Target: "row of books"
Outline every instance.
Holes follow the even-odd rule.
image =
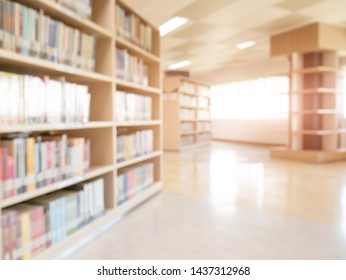
[[[51,184],[65,179],[83,175],[89,169],[90,163],[90,140],[81,137],[73,138],[69,138],[65,135],[44,135],[22,136],[0,140],[0,195],[4,198],[8,198],[41,188]]]
[[[124,132],[123,130],[119,129],[117,139],[117,162],[121,162],[123,161],[132,159],[141,156],[151,153],[154,149],[154,134],[153,130],[141,130],[134,132],[128,132],[126,128]]]
[[[180,124],[181,130],[183,132],[189,132],[194,130],[194,123],[190,122],[184,122]]]
[[[90,20],[91,19],[92,9],[92,0],[50,0],[58,3],[62,6],[72,11],[82,18]]]
[[[180,98],[180,104],[181,106],[196,107],[197,101],[196,97],[189,96],[185,95],[181,95]]]
[[[198,119],[201,120],[210,120],[211,116],[210,115],[210,111],[208,110],[198,110]]]
[[[181,146],[187,146],[193,144],[195,142],[195,138],[194,135],[185,135],[181,136]]]
[[[209,108],[209,98],[203,97],[198,97],[198,107],[203,108]]]
[[[118,121],[148,121],[152,119],[152,98],[148,96],[145,96],[137,94],[120,91],[116,91],[116,115]]]
[[[116,67],[117,78],[121,80],[134,83],[143,86],[148,86],[149,82],[148,69],[148,65],[144,63],[144,61],[136,56],[129,54],[126,49],[116,48],[116,61],[117,69]]]
[[[151,186],[154,182],[154,163],[146,163],[135,167],[131,167],[122,169],[121,174],[117,178],[117,195],[116,200],[119,205],[129,200],[134,197],[141,192]]]
[[[133,43],[150,52],[152,49],[152,37],[153,29],[149,25],[144,23],[140,18],[133,13],[127,11],[122,7],[116,3],[116,8],[115,12],[116,18],[116,24],[117,36],[124,38],[129,41]]]
[[[209,122],[198,122],[197,125],[197,130],[200,131],[211,131],[211,123]]]
[[[195,84],[189,82],[183,81],[180,86],[180,91],[184,93],[192,94],[196,94],[196,88]]]
[[[211,140],[211,136],[210,133],[200,133],[202,134],[197,134],[196,140],[198,142],[196,143],[207,142]]]
[[[84,33],[77,29],[70,27],[43,14],[43,11],[38,11],[15,2],[7,0],[0,0],[0,48],[29,56],[45,59],[53,62],[60,63],[90,71],[94,71],[95,67],[95,49],[96,41],[94,37]]]
[[[27,75],[20,75],[4,72],[0,72],[0,124],[30,124],[53,123],[84,123],[89,121],[90,103],[90,96],[87,86],[70,83],[64,81],[54,80],[46,76],[41,78]]]
[[[197,84],[196,90],[198,95],[209,96],[210,96],[210,88],[208,86],[198,85]]]
[[[179,114],[180,116],[180,120],[195,120],[196,116],[195,110],[191,109],[187,109],[183,108],[184,109],[180,109]]]
[[[104,198],[104,181],[102,178],[93,181],[78,185],[72,186],[66,189],[45,195],[11,207],[4,209],[1,217],[2,237],[3,260],[30,259],[52,245],[56,244],[81,228],[93,220],[104,214],[105,207]]]

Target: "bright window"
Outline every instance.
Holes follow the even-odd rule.
[[[271,77],[245,81],[235,82],[228,84],[220,85],[212,87],[212,95],[211,110],[213,119],[249,119],[284,118],[288,116],[289,100],[288,96],[289,88],[289,80],[287,76],[279,76],[275,77]]]

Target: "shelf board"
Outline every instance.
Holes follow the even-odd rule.
[[[305,68],[297,70],[297,72],[305,74],[316,73],[323,73],[328,72],[335,73],[339,71],[338,69],[334,67],[322,66],[315,66],[317,67],[313,67]]]
[[[58,182],[52,184],[33,191],[11,197],[0,201],[0,208],[4,208],[41,196],[73,185],[107,173],[112,171],[115,169],[113,165],[108,165],[110,166],[105,166],[93,167],[84,175],[68,179]]]
[[[315,110],[303,110],[300,112],[291,112],[294,114],[323,114],[334,115],[332,114],[336,115],[337,113],[337,111],[336,110],[328,109],[317,109]]]
[[[118,90],[120,88],[131,89],[129,90],[133,89],[146,93],[150,93],[161,94],[161,89],[157,88],[144,86],[129,82],[118,79],[116,79],[116,85]]]
[[[196,122],[196,119],[180,119],[180,122]]]
[[[336,93],[336,89],[334,88],[328,88],[318,87],[320,88],[315,88],[303,89],[295,91],[294,93],[311,94],[317,93],[321,93],[334,94]]]
[[[195,97],[198,97],[198,95],[194,93],[189,93],[181,91],[181,94]]]
[[[81,17],[76,13],[70,10],[58,3],[54,1],[50,0],[18,0],[18,2],[30,7],[37,9],[43,9],[46,14],[56,19],[65,23],[70,26],[78,29],[84,32],[94,35],[98,37],[105,37],[112,38],[113,35],[108,30],[104,28],[92,21]]]
[[[161,120],[153,120],[151,121],[130,121],[120,122],[116,122],[116,126],[119,127],[124,127],[141,126],[154,126],[161,125]]]
[[[295,131],[292,133],[296,134],[311,135],[322,135],[320,136],[327,135],[331,135],[336,134],[340,131],[336,130],[303,130],[299,131]]]
[[[209,130],[199,130],[195,132],[198,134],[209,133],[210,135],[211,131]]]
[[[153,196],[160,192],[162,188],[162,182],[157,182],[128,201],[117,207],[111,210],[106,211],[105,215],[93,221],[72,234],[65,239],[58,243],[44,250],[44,251],[33,257],[34,260],[50,260],[55,259],[64,258],[64,254],[68,255],[76,251],[86,243],[91,238],[95,238],[101,234],[110,227],[117,223],[122,217]]]
[[[184,108],[196,110],[198,108],[191,106],[180,105],[181,108]]]
[[[129,160],[117,163],[116,165],[117,169],[118,169],[144,161],[150,159],[160,156],[163,153],[160,151],[155,151],[149,154],[134,158],[134,159]]]
[[[116,44],[133,52],[136,56],[140,58],[144,61],[148,63],[155,62],[160,63],[160,58],[147,51],[136,45],[118,36],[116,38]]]
[[[48,131],[74,130],[90,129],[114,127],[114,123],[113,122],[105,121],[100,121],[100,122],[78,123],[73,124],[71,123],[48,124],[26,124],[20,125],[22,124],[16,125],[1,125],[0,128],[0,133],[4,133],[25,132]]]
[[[27,56],[13,52],[2,49],[0,49],[0,64],[6,64],[24,69],[26,68],[31,71],[34,70],[42,72],[47,75],[56,74],[62,75],[73,78],[73,81],[80,82],[112,82],[113,78],[112,77],[94,72],[87,71],[66,65],[61,64],[34,57]]]
[[[211,122],[210,118],[209,120],[198,119],[195,121],[200,122]]]
[[[194,130],[192,131],[181,131],[180,135],[188,135],[195,134],[198,132]]]

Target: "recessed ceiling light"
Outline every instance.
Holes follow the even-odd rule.
[[[182,61],[177,63],[171,64],[168,68],[172,70],[176,70],[177,69],[182,68],[191,64],[191,62],[186,60],[184,61]]]
[[[171,19],[163,24],[159,27],[161,37],[162,36],[164,36],[169,33],[173,31],[181,26],[185,24],[189,21],[187,18],[181,17],[175,17]]]
[[[236,48],[241,49],[245,49],[253,46],[257,43],[254,41],[245,41],[247,42],[243,42],[236,45]]]

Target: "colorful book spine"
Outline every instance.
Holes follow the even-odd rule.
[[[117,121],[147,121],[152,120],[152,98],[148,96],[144,96],[132,93],[123,92],[118,90],[116,93],[116,103]]]
[[[116,32],[117,36],[121,37],[137,45],[150,53],[152,50],[152,43],[153,31],[152,27],[141,20],[138,16],[133,13],[126,10],[120,5],[116,4],[115,9],[116,19],[115,23],[116,27]]]
[[[95,67],[95,53],[96,41],[95,37],[81,32],[76,32],[75,28],[70,27],[43,14],[44,13],[12,1],[6,0],[0,0],[0,24],[0,47],[7,50],[34,57],[46,59],[53,62],[65,64],[74,67],[89,71],[94,71]],[[76,9],[76,13],[87,16],[91,13],[89,3],[85,3],[81,0]],[[75,55],[68,55],[73,53]]]
[[[142,156],[153,152],[154,148],[154,130],[143,130],[137,131],[133,133],[129,132],[125,129],[119,129],[117,139],[117,162],[120,162]]]
[[[154,183],[154,163],[148,163],[144,164],[141,164],[135,167],[123,168],[117,178],[117,185],[116,200],[119,205],[125,202],[134,197],[149,187]]]
[[[90,167],[90,140],[82,138],[69,138],[65,135],[60,136],[41,136],[31,137],[21,136],[23,137],[5,139],[0,141],[0,181],[1,195],[3,199],[29,192],[68,178],[80,176],[84,174]]]

